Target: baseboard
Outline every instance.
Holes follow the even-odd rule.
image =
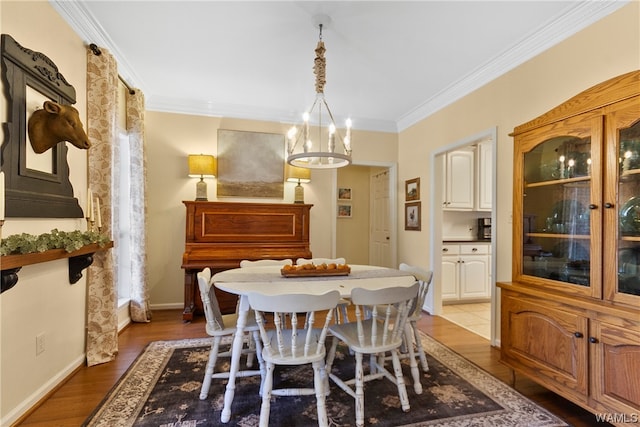
[[[165,304],[156,304],[150,305],[151,310],[168,310],[181,309],[185,308],[183,303],[167,303]]]
[[[118,302],[117,314],[118,322],[118,333],[122,331],[125,327],[131,323],[130,310],[129,311],[130,303],[130,299],[119,299]]]
[[[24,419],[59,387],[78,369],[84,365],[86,360],[86,354],[83,353],[65,368],[57,373],[57,375],[51,378],[30,396],[18,405],[4,417],[0,421],[0,425],[5,426],[11,426]]]

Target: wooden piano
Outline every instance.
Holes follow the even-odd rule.
[[[202,304],[198,288],[196,274],[206,267],[211,268],[213,274],[228,269],[239,267],[240,261],[244,259],[254,260],[265,259],[283,259],[312,258],[309,246],[309,222],[311,205],[306,204],[219,202],[184,201],[186,208],[186,224],[185,249],[181,266],[185,270],[184,285],[184,302],[183,321],[192,321],[194,314],[202,314]],[[237,296],[215,289],[223,315],[235,312]]]

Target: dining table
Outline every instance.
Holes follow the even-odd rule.
[[[269,295],[281,295],[295,293],[315,294],[320,295],[333,290],[338,290],[342,298],[349,299],[353,288],[364,288],[374,290],[392,286],[404,286],[408,287],[414,284],[416,279],[411,273],[391,268],[367,265],[349,265],[350,273],[343,275],[324,275],[297,277],[289,277],[282,274],[282,266],[270,265],[230,269],[215,274],[212,279],[215,287],[239,297],[237,323],[237,330],[232,343],[231,362],[228,381],[225,392],[223,409],[221,415],[221,422],[228,423],[231,417],[231,408],[235,392],[235,383],[240,363],[240,357],[243,345],[244,330],[250,308],[247,295],[252,292],[258,292]],[[291,311],[296,311],[294,306]]]

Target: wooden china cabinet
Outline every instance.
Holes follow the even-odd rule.
[[[592,412],[614,414],[614,424],[639,423],[640,407],[640,71],[634,71],[598,84],[539,117],[514,129],[513,267],[512,282],[497,284],[501,289],[501,358],[508,366]]]

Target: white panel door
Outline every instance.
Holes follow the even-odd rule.
[[[370,255],[370,264],[372,265],[396,268],[397,266],[392,265],[390,221],[389,179],[389,171],[385,170],[371,176],[371,212]]]

